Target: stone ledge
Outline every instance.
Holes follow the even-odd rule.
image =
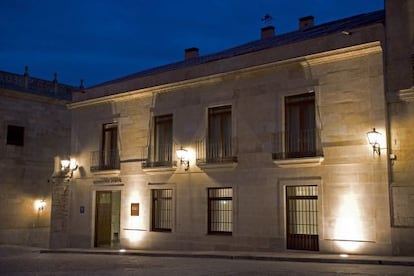
[[[324,156],[319,156],[317,157],[296,158],[294,159],[274,160],[273,159],[273,163],[282,168],[291,168],[310,167],[317,166],[321,164],[324,160]]]

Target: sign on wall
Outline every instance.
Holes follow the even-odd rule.
[[[139,216],[139,203],[131,203],[131,216]]]

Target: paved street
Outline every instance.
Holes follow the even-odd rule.
[[[171,257],[154,257],[123,255],[90,254],[68,253],[41,253],[36,249],[2,246],[0,250],[0,275],[7,275],[170,275],[268,275],[414,275],[414,266],[400,266],[348,264],[294,262],[263,261],[257,260],[240,260],[209,258]]]

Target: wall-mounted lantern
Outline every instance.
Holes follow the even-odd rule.
[[[73,175],[73,173],[78,167],[77,161],[73,158],[65,158],[60,161],[61,166],[61,170],[65,175],[67,177],[70,179]]]
[[[380,151],[381,148],[380,143],[382,139],[382,135],[379,131],[378,133],[374,127],[373,130],[368,132],[367,133],[368,140],[371,145],[372,145],[373,149],[373,154],[377,153],[380,157],[381,152]]]
[[[187,150],[181,147],[181,148],[176,151],[177,158],[180,159],[180,164],[182,167],[183,165],[186,172],[189,168],[190,163],[189,162],[189,154]]]
[[[35,209],[39,212],[43,212],[46,206],[46,201],[42,200],[36,200],[35,203]]]

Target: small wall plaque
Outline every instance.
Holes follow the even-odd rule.
[[[131,216],[139,216],[139,203],[131,203]]]

